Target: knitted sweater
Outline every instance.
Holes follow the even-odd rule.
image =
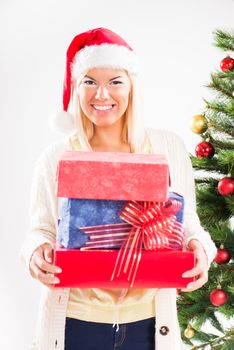
[[[31,222],[29,230],[21,250],[21,256],[29,271],[29,262],[33,252],[38,246],[46,242],[50,242],[56,239],[58,211],[57,200],[55,193],[56,189],[56,173],[58,161],[65,150],[70,148],[69,138],[53,144],[46,149],[36,163],[32,184],[31,197],[30,218]],[[182,141],[178,136],[171,132],[160,130],[149,129],[147,130],[154,153],[164,154],[168,160],[171,180],[171,190],[183,195],[185,200],[184,222],[186,235],[185,247],[191,238],[198,239],[202,244],[206,252],[210,264],[216,253],[216,248],[209,235],[201,226],[196,211],[193,171],[189,157]],[[176,309],[176,296],[175,289],[159,289],[156,294],[152,291],[139,291],[133,296],[125,301],[129,308],[129,300],[133,301],[134,309],[138,304],[139,312],[134,319],[134,312],[126,319],[123,312],[122,322],[146,318],[142,306],[147,303],[153,303],[154,310],[150,309],[149,315],[156,314],[156,344],[157,350],[181,349]],[[32,349],[48,350],[55,349],[60,350],[64,349],[64,340],[65,318],[67,314],[70,292],[70,288],[58,288],[51,290],[45,287],[42,296],[37,335]],[[111,305],[103,296],[103,291],[96,289],[95,291],[100,299],[99,310],[108,305],[114,310],[116,305]],[[86,300],[90,305],[95,304],[88,290],[83,290],[83,310]],[[97,321],[95,310],[87,315],[82,318],[91,321]],[[167,335],[161,335],[160,328],[164,326],[168,326],[169,331]],[[106,312],[107,321],[112,322],[112,315],[109,320]]]

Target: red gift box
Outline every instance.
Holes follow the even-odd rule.
[[[76,151],[66,151],[59,162],[57,176],[57,197],[76,198],[114,200],[156,201],[162,202],[166,200],[168,196],[169,169],[166,159],[163,155],[147,154],[139,154],[116,152],[98,152]]]
[[[130,283],[122,270],[120,276],[115,278],[111,282],[111,278],[118,253],[118,250],[104,250],[82,251],[75,249],[58,248],[55,252],[55,264],[62,268],[63,272],[55,275],[60,279],[60,283],[53,286],[58,287],[69,287],[90,288],[94,287],[103,288],[130,288]],[[190,251],[142,251],[142,255],[134,283],[134,288],[185,288],[189,282],[193,282],[194,278],[182,278],[183,272],[192,269],[194,265],[194,254]]]

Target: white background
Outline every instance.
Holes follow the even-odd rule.
[[[219,68],[219,63],[226,55],[213,46],[213,29],[231,29],[233,25],[234,11],[234,0],[153,0],[149,1],[123,0],[114,1],[106,0],[91,1],[28,0],[14,1],[0,0],[0,53],[1,151],[1,205],[1,245],[0,264],[1,292],[0,305],[0,349],[18,349],[23,350],[27,349],[34,333],[37,314],[38,301],[41,289],[39,283],[27,277],[18,258],[18,252],[24,238],[28,223],[29,193],[33,164],[44,147],[61,136],[52,132],[47,124],[49,114],[62,106],[62,86],[65,68],[65,53],[68,45],[76,34],[97,27],[106,27],[120,34],[135,50],[141,60],[142,68],[142,86],[145,98],[146,124],[152,127],[166,128],[175,131],[183,138],[190,153],[200,138],[189,130],[189,123],[192,116],[203,111],[203,97],[207,97],[208,92],[204,85],[209,82],[210,72]]]

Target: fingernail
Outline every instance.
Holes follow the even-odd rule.
[[[188,273],[184,273],[183,272],[182,277],[188,277],[187,274]]]
[[[61,273],[62,271],[62,269],[58,267],[56,269],[56,273]]]
[[[60,280],[57,278],[55,278],[54,281],[54,283],[60,283]]]
[[[193,283],[189,283],[186,288],[191,289],[195,286]]]

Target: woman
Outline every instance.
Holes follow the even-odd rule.
[[[73,130],[72,136],[56,143],[46,149],[36,164],[32,187],[31,224],[29,232],[22,249],[21,254],[32,277],[45,285],[40,311],[40,317],[37,338],[32,349],[49,350],[53,349],[80,350],[102,349],[169,350],[182,349],[179,332],[176,309],[176,289],[129,289],[120,305],[119,302],[119,289],[105,289],[53,288],[59,279],[53,275],[60,268],[53,265],[53,243],[56,238],[58,212],[55,191],[56,170],[59,159],[65,150],[113,151],[139,153],[158,153],[166,155],[169,165],[172,185],[170,189],[184,196],[186,205],[184,216],[184,222],[186,234],[185,246],[193,251],[197,259],[196,266],[185,273],[185,277],[195,277],[195,281],[187,286],[186,291],[192,291],[199,288],[207,282],[209,266],[215,255],[216,249],[208,234],[201,226],[195,210],[194,179],[191,164],[182,141],[173,133],[161,130],[145,129],[142,122],[141,98],[138,83],[139,65],[136,55],[128,44],[116,34],[106,28],[98,28],[80,34],[73,39],[67,51],[67,64],[64,88],[63,102],[64,112],[60,114],[57,121],[64,130]],[[68,113],[68,106],[72,98],[73,114]],[[118,324],[113,327],[115,313],[118,313]],[[71,124],[74,129],[69,129]]]

